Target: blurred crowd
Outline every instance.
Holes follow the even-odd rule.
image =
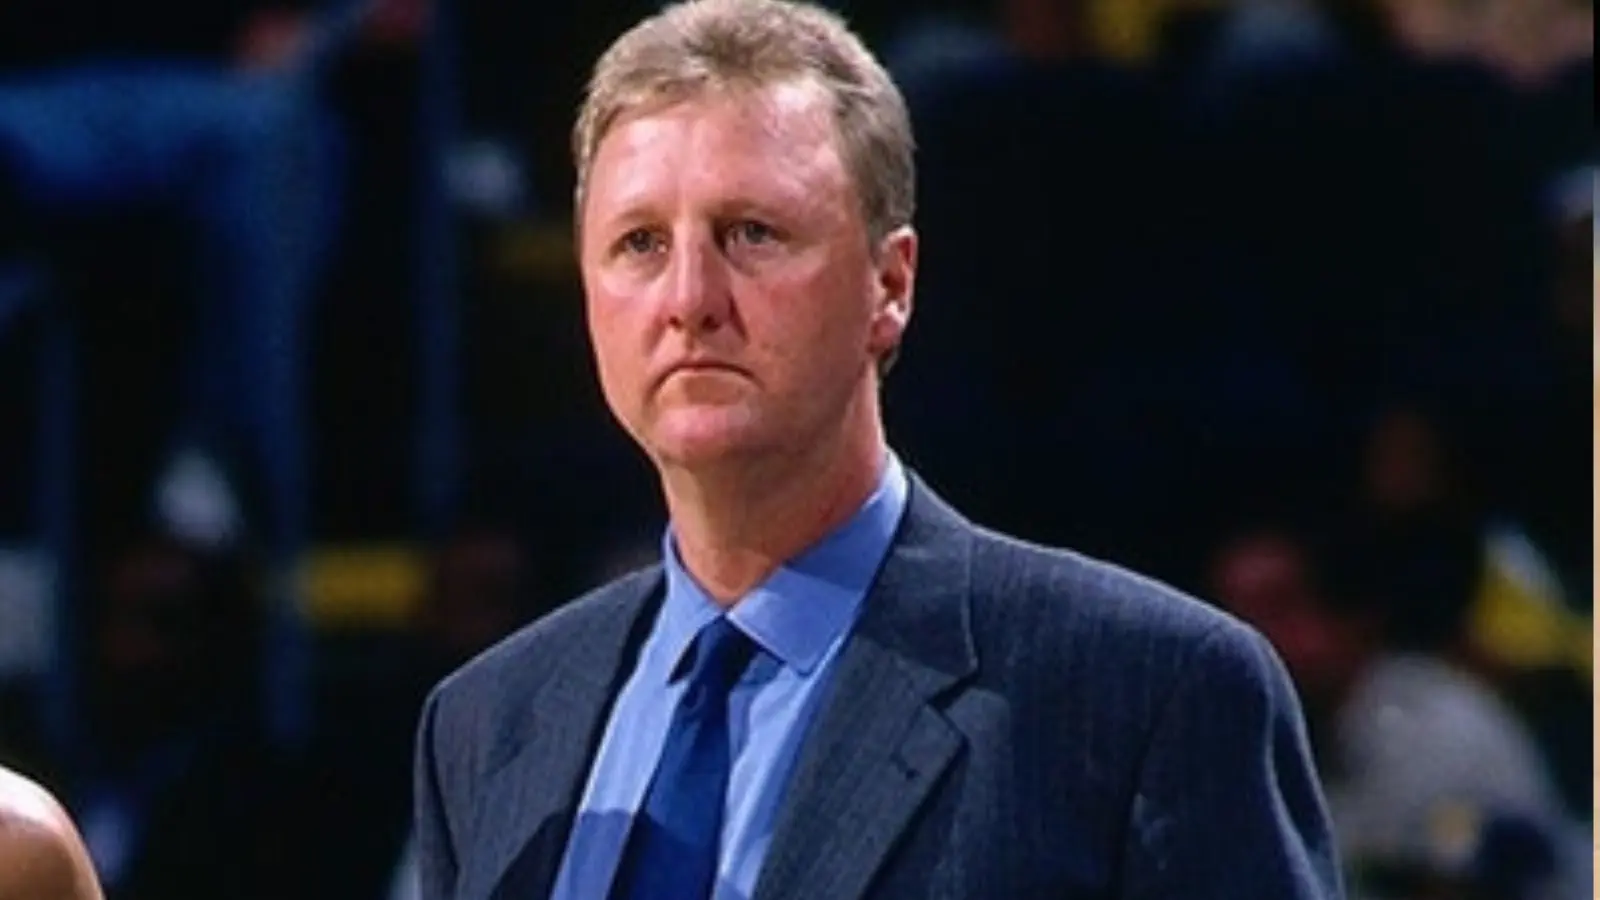
[[[1254,624],[1274,643],[1300,688],[1354,897],[1360,900],[1561,900],[1592,897],[1592,422],[1594,261],[1593,0],[837,0],[903,85],[918,133],[922,262],[910,339],[886,386],[891,443],[936,490],[986,525],[1109,558],[1172,582]],[[655,4],[451,4],[420,0],[8,0],[0,13],[0,759],[54,787],[79,822],[111,898],[406,898],[411,734],[422,695],[441,675],[529,619],[655,554],[663,521],[648,469],[606,417],[591,374],[572,259],[566,134],[588,64],[613,35]],[[305,722],[284,726],[284,692]]]

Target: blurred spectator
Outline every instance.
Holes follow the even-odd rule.
[[[1224,606],[1262,630],[1283,656],[1306,701],[1340,846],[1357,897],[1490,897],[1507,899],[1585,895],[1535,892],[1570,875],[1577,861],[1568,857],[1574,834],[1531,735],[1488,687],[1450,659],[1451,644],[1461,625],[1478,557],[1472,539],[1409,546],[1400,554],[1362,541],[1314,538],[1293,526],[1269,524],[1239,529],[1220,545],[1211,562],[1210,591]],[[1479,839],[1488,823],[1517,823],[1531,838],[1510,847]],[[1443,894],[1425,893],[1424,885],[1456,885]],[[1491,861],[1491,849],[1513,858]]]
[[[303,492],[300,406],[309,309],[339,219],[339,137],[318,82],[324,47],[313,0],[172,0],[132,4],[101,0],[12,0],[0,6],[0,202],[0,220],[10,219],[13,245],[0,251],[48,260],[82,223],[117,217],[181,223],[198,290],[189,365],[181,397],[182,419],[169,454],[176,462],[188,448],[218,457],[229,467],[244,465],[269,498],[266,529],[276,539],[297,515],[285,501]]]
[[[1367,443],[1365,495],[1383,534],[1396,540],[1418,539],[1429,529],[1460,529],[1479,533],[1483,566],[1468,588],[1472,602],[1466,638],[1472,650],[1497,667],[1573,664],[1587,670],[1588,622],[1570,607],[1557,570],[1517,521],[1491,514],[1474,495],[1464,461],[1468,438],[1445,431],[1437,417],[1416,406],[1396,405],[1377,417]]]
[[[301,842],[307,863],[317,875],[316,883],[296,895],[330,899],[382,897],[393,881],[408,884],[412,739],[425,691],[456,667],[531,620],[546,607],[546,587],[524,543],[512,532],[492,525],[460,527],[430,552],[428,581],[411,631],[398,641],[354,637],[324,642],[320,730],[309,759],[300,798],[309,824]]]
[[[1592,627],[1587,600],[1579,606],[1555,563],[1518,519],[1490,505],[1480,477],[1468,467],[1471,448],[1483,442],[1446,423],[1453,418],[1425,404],[1397,401],[1375,419],[1365,447],[1364,496],[1382,546],[1397,566],[1394,576],[1414,579],[1402,592],[1418,598],[1430,590],[1448,605],[1433,608],[1412,604],[1411,629],[1461,626],[1447,647],[1458,660],[1486,678],[1520,710],[1537,737],[1573,812],[1587,815],[1590,783],[1590,725],[1573,721],[1574,710],[1591,706]],[[1443,555],[1469,552],[1477,567],[1468,569]],[[1448,592],[1437,591],[1446,575],[1456,579]],[[1455,597],[1466,605],[1457,610]]]
[[[1538,87],[1576,61],[1593,57],[1593,0],[1379,0],[1395,33],[1412,52],[1429,59],[1475,59],[1489,66],[1520,87]]]
[[[140,539],[115,556],[106,570],[90,643],[92,651],[86,675],[89,741],[66,773],[67,797],[110,900],[274,897],[295,881],[287,858],[282,803],[286,795],[286,768],[266,744],[258,715],[260,612],[250,576],[238,560],[211,555],[164,537]]]
[[[1427,59],[1462,59],[1474,55],[1481,49],[1484,32],[1485,11],[1490,4],[1482,2],[1464,2],[1460,0],[1378,0],[1393,33],[1414,53]]]

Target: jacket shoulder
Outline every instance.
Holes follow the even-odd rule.
[[[982,600],[1002,616],[1033,611],[1126,638],[1147,634],[1182,640],[1198,639],[1215,630],[1249,629],[1241,622],[1220,609],[1165,582],[1105,560],[1071,550],[1044,546],[979,528],[974,550],[973,587]]]
[[[980,646],[991,656],[1001,650],[1010,658],[1054,672],[1070,672],[1098,684],[1116,677],[1122,685],[1139,684],[1152,702],[1171,688],[1187,667],[1225,664],[1225,659],[1254,660],[1272,652],[1254,629],[1224,611],[1169,584],[1118,565],[1071,550],[1047,547],[979,528],[974,545],[972,568],[973,619]]]

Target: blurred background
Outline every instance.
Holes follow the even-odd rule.
[[[1356,898],[1592,898],[1592,352],[1594,347],[1593,0],[835,0],[899,78],[918,130],[923,268],[910,341],[886,388],[892,444],[941,493],[983,523],[1149,571],[1247,619],[1273,640],[1299,686]],[[570,237],[569,129],[588,67],[605,44],[655,3],[388,0],[8,0],[0,5],[0,760],[51,785],[78,818],[111,898],[407,898],[411,731],[423,692],[443,673],[532,617],[655,554],[663,521],[650,470],[606,415],[591,371]]]

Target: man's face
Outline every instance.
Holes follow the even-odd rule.
[[[618,420],[657,463],[692,466],[812,445],[859,421],[875,397],[874,360],[899,340],[908,312],[916,240],[907,228],[894,234],[873,254],[823,92],[808,83],[786,83],[759,89],[714,92],[621,119],[600,143],[589,173],[581,224],[580,254],[590,332],[604,394]]]

